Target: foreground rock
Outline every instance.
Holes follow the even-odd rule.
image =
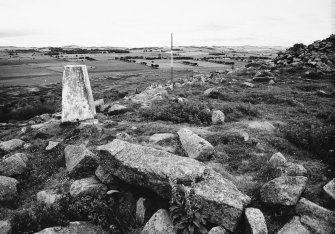
[[[103,193],[107,191],[107,187],[101,183],[94,177],[88,177],[90,178],[86,178],[74,181],[71,185],[70,188],[70,194],[73,198],[74,197],[90,195],[95,196],[93,195],[98,195],[99,193]]]
[[[34,234],[106,234],[109,232],[104,231],[101,227],[90,224],[89,222],[80,221],[78,222],[70,222],[68,226],[64,227],[60,226],[43,229],[43,230],[36,233]]]
[[[210,159],[210,157],[215,153],[214,148],[209,142],[202,138],[197,135],[190,130],[186,128],[183,128],[178,131],[179,138],[184,149],[190,158],[196,159],[200,161],[206,161]]]
[[[61,122],[74,122],[89,119],[93,119],[96,112],[93,97],[86,65],[66,65],[63,75],[62,88],[62,115]]]
[[[167,211],[163,209],[160,209],[154,214],[146,224],[141,233],[142,234],[176,234],[172,221]]]
[[[151,136],[150,135],[149,141],[155,144],[163,144],[167,142],[169,142],[175,139],[177,137],[174,134],[170,133],[158,133],[156,134],[155,134]]]
[[[312,234],[306,227],[301,224],[300,219],[298,216],[295,216],[291,221],[284,225],[285,226],[281,228],[277,234]]]
[[[75,176],[93,174],[97,166],[97,163],[95,155],[84,146],[86,145],[68,145],[64,150],[67,170],[71,176]]]
[[[261,188],[260,193],[262,202],[266,204],[279,205],[284,205],[288,206],[296,204],[304,189],[307,183],[307,177],[301,176],[282,176],[284,177],[279,177],[272,180],[267,183]]]
[[[307,175],[307,171],[302,165],[294,163],[288,162],[287,161],[285,157],[279,152],[274,154],[273,154],[268,163],[273,169],[275,175],[279,177],[282,176],[305,176]]]
[[[17,186],[19,183],[17,180],[9,177],[4,176],[0,176],[0,202],[5,202],[14,200],[17,196],[18,195],[17,190]]]
[[[255,208],[246,208],[245,213],[246,217],[247,229],[247,233],[258,234],[267,234],[268,232],[266,222],[263,214],[259,209]]]
[[[116,180],[114,176],[110,171],[106,170],[101,166],[99,165],[95,172],[96,177],[103,183],[109,185],[113,184],[117,181]]]
[[[48,145],[45,150],[48,151],[49,151],[55,148],[60,142],[53,141],[49,141]]]
[[[323,187],[324,191],[333,199],[335,200],[335,178],[332,180]]]
[[[24,173],[28,170],[27,164],[28,158],[26,154],[22,153],[17,153],[15,154],[2,160],[0,164],[0,173],[1,175],[10,176],[15,176],[20,175]]]
[[[335,212],[322,207],[302,197],[296,207],[296,213],[300,216],[300,220],[302,224],[306,226],[310,230],[314,233],[326,234],[330,234],[334,233],[335,227]]]
[[[233,183],[224,178],[218,173],[208,168],[202,163],[190,158],[177,156],[169,153],[151,148],[133,144],[116,139],[112,142],[98,148],[100,156],[100,165],[105,169],[110,171],[118,178],[128,183],[145,187],[152,190],[163,198],[170,199],[171,193],[171,186],[168,180],[175,180],[179,183],[184,184],[185,190],[191,190],[190,184],[195,181],[193,188],[194,190],[196,199],[201,203],[202,208],[201,212],[209,217],[209,220],[213,223],[221,224],[229,230],[234,230],[242,214],[245,205],[250,202],[250,198],[238,190]]]
[[[12,139],[12,140],[0,142],[0,155],[8,153],[20,148],[24,145],[25,142],[19,139]]]

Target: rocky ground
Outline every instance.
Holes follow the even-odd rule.
[[[295,46],[282,53],[272,62],[253,61],[244,68],[231,71],[222,71],[195,73],[192,77],[177,77],[174,87],[165,81],[148,85],[151,81],[129,88],[127,81],[116,90],[107,89],[108,77],[97,76],[91,78],[97,113],[96,119],[79,123],[65,124],[60,122],[60,105],[61,85],[26,87],[7,87],[2,89],[1,99],[9,102],[2,107],[2,117],[7,121],[0,126],[0,152],[2,159],[0,166],[0,227],[1,233],[106,233],[322,233],[334,233],[335,221],[335,185],[334,178],[335,155],[334,151],[335,139],[333,49],[335,44],[332,37],[308,46]]]

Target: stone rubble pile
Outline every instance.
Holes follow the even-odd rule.
[[[307,46],[302,44],[296,44],[292,47],[288,48],[285,52],[280,52],[276,58],[274,59],[274,63],[278,66],[286,66],[290,65],[294,66],[301,65],[308,67],[312,67],[322,72],[335,72],[335,34],[332,34],[331,36],[323,40],[319,40]]]

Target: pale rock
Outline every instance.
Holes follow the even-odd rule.
[[[99,226],[94,225],[88,222],[82,221],[77,221],[75,222],[70,222],[68,226],[61,226],[46,228],[40,231],[35,233],[36,234],[105,234],[109,233],[105,231]]]
[[[70,189],[70,195],[73,197],[83,196],[90,195],[98,195],[99,193],[103,193],[107,192],[107,187],[101,183],[94,177],[88,177],[90,178],[85,178],[78,180],[76,180],[71,184]]]
[[[206,234],[228,234],[228,233],[223,227],[219,226],[215,227],[214,227]]]
[[[133,144],[116,139],[112,142],[106,145],[98,147],[100,159],[100,165],[114,174],[115,176],[129,184],[146,187],[165,199],[171,199],[171,189],[170,180],[176,180],[177,182],[185,185],[183,188],[187,191],[191,190],[189,184],[195,181],[193,187],[195,196],[202,208],[201,212],[207,216],[210,222],[223,225],[227,229],[233,231],[236,227],[245,206],[250,202],[250,198],[239,191],[233,183],[207,167],[202,163],[189,157],[182,157],[148,147]]]
[[[11,152],[22,147],[23,146],[25,142],[19,139],[13,139],[11,140],[0,142],[0,152],[5,153],[3,154],[10,152]]]
[[[187,154],[190,158],[196,159],[200,161],[206,161],[210,159],[214,153],[215,153],[214,148],[209,142],[202,138],[197,135],[190,130],[186,128],[183,128],[178,131],[179,138],[182,145]]]
[[[91,87],[87,70],[86,65],[69,65],[64,68],[62,87],[62,122],[74,122],[89,119],[93,119],[95,114],[96,114],[93,97]]]
[[[274,168],[278,167],[279,166],[285,166],[287,165],[287,161],[285,157],[279,152],[278,152],[274,154],[273,154],[270,159],[268,163]]]
[[[48,144],[48,145],[45,150],[48,151],[49,151],[55,148],[60,142],[53,141],[49,141]]]
[[[250,87],[251,88],[255,87],[255,85],[249,82],[244,82],[243,84],[242,82],[242,86],[246,87]]]
[[[85,145],[69,145],[64,149],[66,165],[67,170],[71,176],[74,176],[93,174],[98,165],[97,164],[97,160],[94,154],[85,147]]]
[[[151,136],[150,135],[149,141],[155,144],[161,144],[167,142],[168,142],[175,139],[177,137],[174,134],[170,133],[158,133],[156,134],[155,134]]]
[[[170,217],[167,211],[163,209],[160,209],[154,214],[146,224],[143,229],[141,233],[142,234],[174,234],[178,233],[174,230],[174,226]]]
[[[333,199],[335,200],[335,178],[332,180],[323,187],[323,189],[326,193],[327,194]]]
[[[10,176],[15,176],[20,175],[24,173],[28,170],[27,164],[28,158],[26,154],[22,153],[17,153],[13,155],[3,159],[0,163],[0,173],[1,175]]]
[[[248,233],[257,234],[267,234],[268,232],[266,222],[263,214],[259,209],[255,208],[246,208],[245,213]]]
[[[323,234],[333,234],[335,230],[335,212],[322,207],[302,197],[296,206],[296,212],[300,217],[300,222],[304,225],[310,230],[314,233]]]
[[[61,199],[62,198],[62,194],[60,194],[52,190],[42,190],[44,191],[39,191],[37,194],[37,201],[38,203],[42,203],[47,205],[51,205],[55,203]]]
[[[307,183],[307,177],[301,176],[283,176],[274,179],[263,185],[260,191],[261,201],[266,204],[291,206],[296,204],[304,189]]]
[[[118,104],[113,104],[107,111],[108,114],[113,115],[120,114],[124,113],[128,111],[128,108],[125,106]]]
[[[3,234],[10,234],[12,233],[12,229],[11,224],[9,220],[0,220],[0,233]]]
[[[299,216],[295,216],[287,223],[281,228],[277,234],[312,234],[305,226],[301,224]]]
[[[143,224],[149,219],[152,214],[151,209],[152,204],[151,204],[150,200],[149,200],[145,198],[141,197],[137,200],[136,205],[136,217],[137,221],[141,224]]]
[[[6,202],[10,201],[14,199],[18,196],[17,190],[17,186],[19,183],[16,179],[4,176],[0,176],[0,202]]]
[[[225,116],[223,112],[219,110],[214,110],[212,114],[212,123],[215,124],[220,124],[224,123],[225,119]]]

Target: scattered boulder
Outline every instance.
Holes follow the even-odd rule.
[[[112,172],[109,171],[104,169],[103,167],[99,165],[95,172],[96,177],[97,177],[102,183],[110,185],[115,183],[116,181],[114,180],[116,180]]]
[[[266,204],[279,205],[291,206],[296,204],[304,189],[307,183],[307,177],[301,176],[283,176],[274,179],[263,185],[260,191],[261,198],[262,202]]]
[[[20,148],[24,145],[25,142],[19,139],[12,139],[12,140],[0,142],[0,154],[4,155],[5,154],[13,151]]]
[[[51,115],[47,113],[46,113],[44,114],[43,114],[39,116],[38,117],[43,121],[48,121],[51,117]]]
[[[275,128],[271,122],[267,121],[259,121],[255,120],[257,121],[249,121],[247,124],[248,127],[253,129],[257,129],[265,131],[267,131],[271,132],[275,130]]]
[[[104,99],[97,99],[99,100],[95,100],[94,103],[95,107],[97,112],[102,112],[102,111],[104,104]]]
[[[197,135],[190,130],[186,128],[183,128],[178,131],[179,138],[182,145],[187,154],[190,158],[196,159],[200,161],[206,161],[210,159],[214,153],[215,153],[214,148],[209,142],[202,138]]]
[[[12,232],[12,228],[10,222],[11,221],[5,220],[0,220],[0,233],[3,234],[11,234]]]
[[[327,194],[333,199],[335,200],[335,178],[332,180],[323,187],[323,188],[326,193]]]
[[[119,132],[116,134],[116,138],[122,140],[128,141],[131,140],[131,137],[128,133],[124,132]]]
[[[228,234],[228,233],[223,227],[219,226],[215,227],[214,227],[206,234]]]
[[[202,163],[191,158],[177,156],[167,152],[143,146],[133,144],[116,139],[112,142],[106,145],[98,147],[100,158],[100,165],[111,172],[120,179],[130,184],[146,187],[165,199],[170,199],[171,195],[171,186],[168,180],[175,180],[179,183],[184,184],[184,189],[189,190],[194,189],[195,196],[201,205],[203,214],[207,215],[212,223],[222,224],[227,229],[233,231],[235,228],[242,214],[244,206],[250,202],[250,198],[239,191],[233,183],[223,177],[218,173],[208,168]],[[193,180],[195,182],[192,188],[190,186]]]
[[[37,194],[37,201],[38,203],[42,203],[47,205],[51,205],[55,203],[61,199],[62,198],[62,194],[57,193],[56,191],[50,190],[42,190],[44,191],[39,191]]]
[[[114,104],[107,110],[107,114],[111,115],[115,115],[124,113],[128,111],[128,108],[125,106],[118,104]]]
[[[49,141],[48,145],[45,150],[48,151],[50,151],[56,147],[60,142],[53,141]]]
[[[60,121],[55,119],[51,119],[41,124],[36,124],[31,126],[31,129],[37,131],[37,132],[39,135],[50,136],[54,136],[59,134],[62,130],[60,126]]]
[[[255,208],[246,208],[245,212],[246,218],[247,229],[247,233],[258,234],[267,234],[268,232],[266,222],[263,214],[259,209]]]
[[[209,98],[218,99],[221,95],[221,94],[218,88],[214,87],[215,88],[210,88],[204,91],[204,95]]]
[[[84,146],[86,145],[68,145],[64,150],[67,170],[71,176],[76,176],[92,174],[97,167],[97,161],[95,155]]]
[[[109,233],[105,231],[99,226],[92,225],[91,223],[82,221],[77,221],[75,222],[70,222],[68,226],[60,226],[47,228],[35,233],[36,234],[85,234],[105,234]]]
[[[17,186],[19,183],[16,179],[4,176],[0,176],[0,202],[6,202],[14,200],[17,196],[18,195],[17,190]]]
[[[250,87],[251,88],[255,87],[255,85],[249,82],[244,82],[243,84],[242,82],[242,86],[246,87]]]
[[[288,162],[286,166],[277,167],[276,170],[277,177],[278,176],[305,176],[307,175],[307,171],[302,165],[294,163]]]
[[[285,157],[279,152],[278,152],[274,154],[273,154],[270,159],[269,162],[270,165],[274,168],[281,166],[285,166],[287,165],[287,161]]]
[[[146,224],[143,229],[141,233],[142,234],[175,234],[177,233],[174,228],[172,221],[169,215],[167,210],[161,209],[154,214]]]
[[[100,193],[105,192],[107,191],[107,187],[101,183],[94,177],[88,177],[90,178],[85,178],[78,180],[76,180],[71,184],[70,189],[70,195],[73,197],[83,196],[90,195],[96,195]]]
[[[222,111],[218,110],[214,110],[212,114],[212,123],[215,124],[220,124],[224,123],[225,117],[224,113]]]
[[[287,223],[281,228],[277,234],[312,234],[305,226],[304,227],[300,221],[300,217],[299,216],[295,216]]]
[[[296,212],[300,217],[300,222],[304,225],[310,230],[314,233],[326,234],[330,234],[334,233],[335,221],[335,212],[322,207],[304,198],[301,198],[296,207]]]
[[[15,176],[20,175],[24,173],[28,170],[27,164],[28,158],[26,154],[22,153],[17,153],[13,155],[3,159],[0,164],[0,173],[1,175],[10,176]]]
[[[133,102],[142,104],[143,107],[150,107],[153,101],[160,100],[164,99],[165,96],[168,96],[167,90],[163,87],[156,87],[150,86],[147,88],[142,92],[131,97],[130,98]]]

